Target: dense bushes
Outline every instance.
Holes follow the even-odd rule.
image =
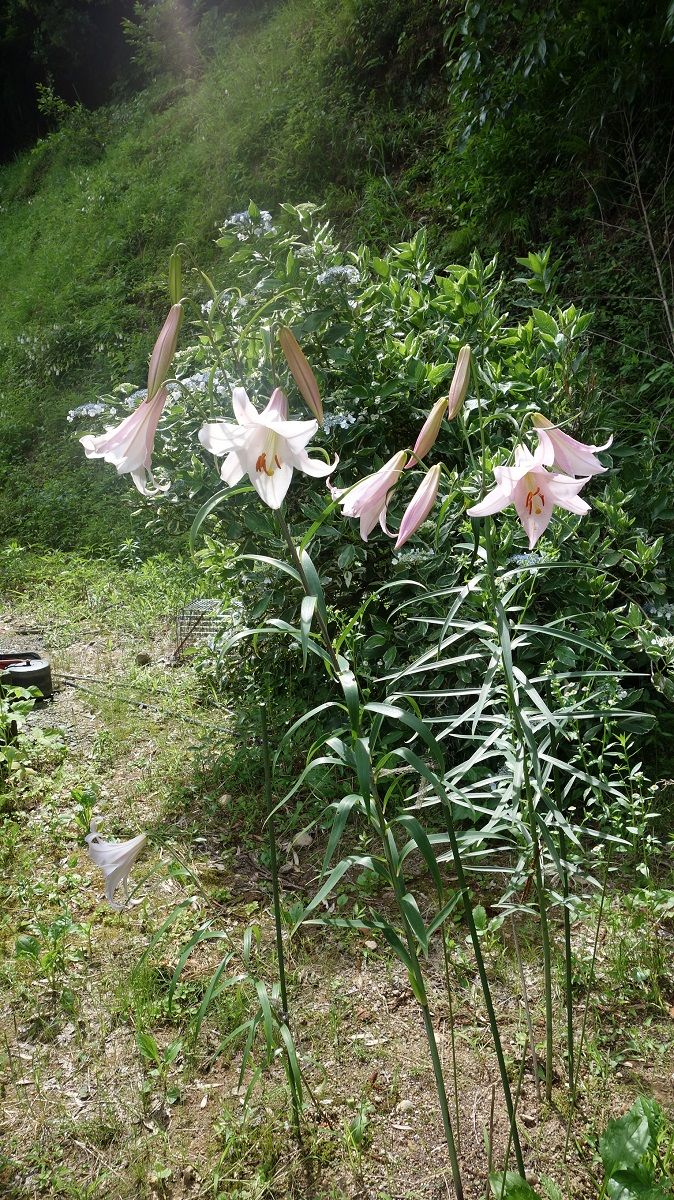
[[[609,410],[587,354],[591,315],[551,299],[556,265],[547,252],[525,258],[527,272],[513,281],[474,254],[469,265],[436,268],[423,233],[379,256],[367,247],[345,254],[313,205],[287,206],[273,216],[253,208],[225,224],[219,242],[223,262],[212,272],[211,293],[199,282],[191,309],[194,320],[177,355],[171,401],[157,437],[154,462],[173,482],[169,492],[145,510],[153,542],[180,534],[219,487],[212,461],[196,437],[202,422],[220,417],[231,420],[231,389],[244,381],[260,410],[277,384],[287,387],[295,414],[303,406],[276,343],[278,327],[291,324],[319,377],[326,413],[321,441],[330,460],[339,455],[332,481],[346,488],[413,442],[429,408],[448,386],[460,345],[472,346],[475,378],[462,414],[443,439],[442,460],[450,472],[443,485],[441,527],[392,556],[390,543],[380,534],[363,543],[356,523],[329,516],[325,487],[304,481],[289,494],[289,515],[298,536],[312,536],[312,555],[323,576],[329,603],[360,673],[372,683],[403,668],[409,659],[410,606],[422,609],[412,577],[430,597],[460,589],[477,551],[462,495],[481,490],[482,478],[473,460],[485,454],[487,469],[508,460],[515,432],[526,433],[536,410],[575,428],[590,441],[603,444],[614,429],[613,472],[592,481],[592,512],[581,522],[565,513],[557,515],[537,553],[531,556],[514,513],[500,518],[499,565],[517,590],[536,577],[536,600],[529,617],[541,628],[553,619],[571,627],[571,638],[543,633],[526,668],[584,673],[595,665],[598,645],[611,665],[638,676],[627,706],[661,716],[659,732],[652,734],[651,755],[665,753],[667,697],[672,695],[668,592],[671,585],[661,537],[654,534],[653,480],[636,445],[608,421]],[[262,545],[283,546],[270,514],[252,497],[225,489],[202,528],[208,536],[199,554],[215,593],[236,583],[237,621],[297,616],[286,585],[260,564],[230,567],[231,552],[257,553]],[[488,598],[478,591],[463,600],[463,619],[483,624]],[[397,490],[388,518],[393,529],[415,485],[408,475]],[[109,421],[118,418],[125,387],[103,397]],[[616,684],[608,680],[586,694],[615,704]],[[653,723],[634,714],[620,730],[646,733]],[[468,688],[474,669],[456,664],[453,686]],[[672,504],[671,482],[658,473],[661,504]],[[504,304],[516,296],[520,318],[512,321]],[[488,441],[482,447],[480,413],[487,413]],[[416,619],[431,629],[440,611]],[[372,604],[383,578],[391,587]],[[353,595],[365,601],[354,618]],[[283,659],[271,673],[284,678]],[[89,469],[99,475],[111,469],[100,465]],[[647,415],[641,434],[652,427]]]

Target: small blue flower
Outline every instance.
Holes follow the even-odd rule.
[[[542,555],[534,552],[515,555],[508,559],[508,564],[512,564],[521,567],[532,567],[540,564],[544,560]]]
[[[107,411],[108,405],[101,403],[92,403],[83,404],[69,411],[67,415],[68,423],[82,417],[92,418],[100,415]]]
[[[347,265],[330,267],[316,277],[316,281],[319,285],[328,286],[357,284],[360,280],[360,274],[356,267]]]

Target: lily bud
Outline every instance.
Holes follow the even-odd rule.
[[[147,400],[151,400],[163,385],[168,375],[169,369],[175,353],[179,331],[183,315],[182,304],[176,303],[171,308],[155,344],[150,361],[148,375]]]
[[[436,402],[423,425],[413,449],[413,456],[408,464],[408,468],[413,466],[427,454],[436,441],[449,400],[445,397]]]
[[[401,548],[408,539],[413,535],[426,519],[437,498],[441,471],[441,464],[436,464],[425,476],[407,508],[403,516],[395,546],[396,550]]]
[[[171,255],[169,261],[169,291],[172,304],[178,304],[180,300],[182,291],[182,267],[181,256],[177,248]]]
[[[460,349],[448,397],[447,419],[452,420],[457,416],[464,402],[470,381],[471,353],[470,346],[466,345]]]
[[[303,398],[319,424],[323,424],[324,414],[318,384],[311,368],[297,340],[289,328],[284,327],[279,330],[278,338],[281,348],[291,373]]]

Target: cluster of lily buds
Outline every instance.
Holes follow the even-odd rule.
[[[409,460],[404,452],[397,454],[378,471],[362,480],[350,489],[330,489],[333,498],[339,499],[344,516],[360,517],[360,534],[365,542],[378,520],[386,534],[386,512],[389,499],[402,471],[420,462],[435,444],[445,417],[450,421],[457,416],[464,402],[470,379],[471,355],[470,347],[466,345],[459,352],[449,393],[435,403],[422,427]],[[426,520],[437,498],[441,474],[441,463],[427,472],[404,513],[395,545],[396,550],[401,548]]]

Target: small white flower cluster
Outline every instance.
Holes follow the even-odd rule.
[[[508,559],[508,564],[512,564],[521,567],[532,567],[538,565],[544,561],[544,556],[538,553],[531,552],[529,553],[517,554]]]
[[[109,406],[103,403],[95,403],[85,403],[76,407],[68,412],[67,417],[68,422],[72,422],[81,417],[85,417],[89,418],[98,416],[106,412]]]
[[[322,286],[356,285],[360,280],[360,274],[356,267],[347,265],[330,267],[316,277],[316,283]]]
[[[644,606],[646,613],[656,621],[668,623],[674,621],[674,604],[667,603],[661,605],[657,605],[653,602],[649,602]]]
[[[223,226],[224,230],[229,226],[234,226],[237,230],[237,239],[243,241],[252,236],[256,236],[273,231],[272,214],[265,210],[260,211],[258,220],[253,219],[246,210],[231,214],[225,221]]]
[[[206,391],[211,373],[209,369],[203,369],[191,375],[179,378],[177,382],[180,386],[170,384],[168,390],[171,398],[177,398],[180,394],[181,388],[190,393]],[[219,397],[229,397],[230,390],[222,372],[216,371],[213,376],[213,393]]]
[[[327,433],[335,428],[339,428],[345,430],[357,421],[357,417],[353,414],[349,413],[336,413],[332,414],[324,414],[323,429]]]

